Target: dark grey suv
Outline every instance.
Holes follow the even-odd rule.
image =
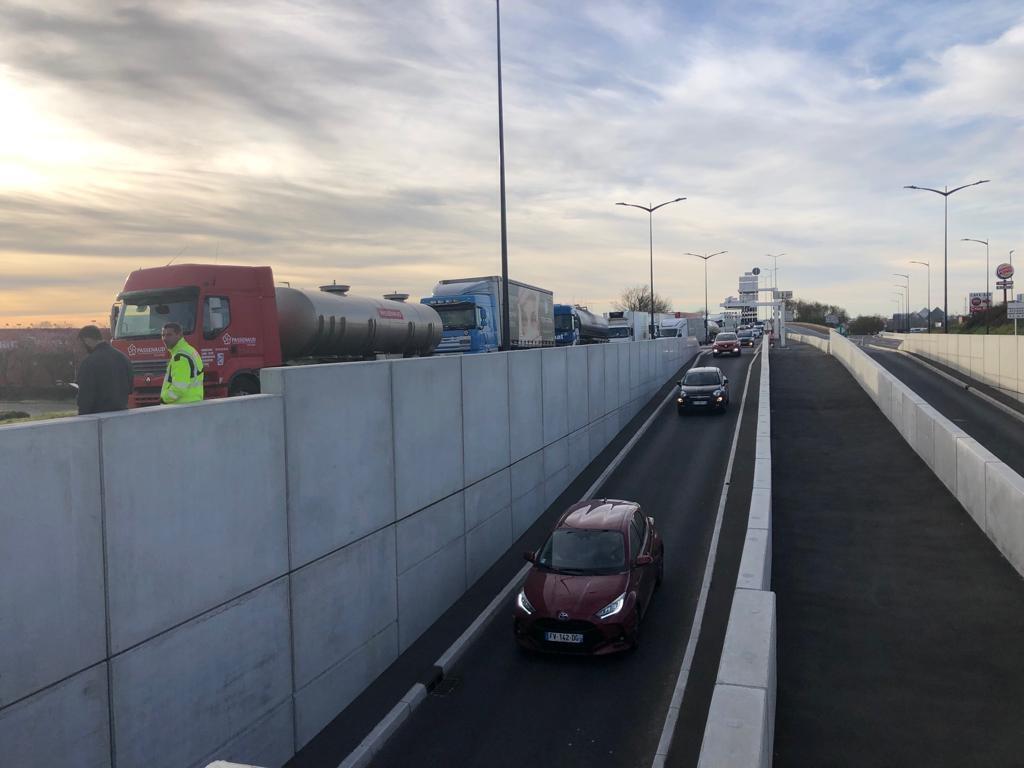
[[[679,383],[679,392],[677,398],[677,411],[681,415],[688,411],[712,411],[723,413],[728,409],[729,399],[728,379],[719,367],[698,367],[689,369]]]

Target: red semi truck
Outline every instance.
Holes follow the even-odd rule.
[[[379,355],[402,356],[430,355],[441,339],[442,323],[436,312],[425,305],[406,303],[407,294],[392,294],[380,299],[347,296],[348,285],[325,285],[318,291],[275,286],[271,267],[184,264],[137,270],[130,274],[110,314],[114,345],[131,359],[135,375],[132,408],[158,404],[168,356],[160,338],[160,330],[167,321],[181,324],[186,340],[201,353],[205,371],[205,397],[210,398],[259,393],[259,370],[289,364],[374,359]]]

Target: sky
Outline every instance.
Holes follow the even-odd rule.
[[[681,311],[704,306],[703,263],[687,253],[728,252],[708,262],[711,306],[737,291],[737,276],[778,254],[778,284],[799,298],[843,305],[852,315],[896,311],[899,273],[911,274],[911,308],[926,305],[926,269],[910,260],[931,262],[931,305],[942,306],[943,200],[937,194],[903,189],[910,184],[939,188],[992,179],[949,197],[949,300],[951,312],[962,310],[966,292],[985,290],[985,247],[959,238],[991,239],[991,272],[1016,247],[1024,260],[1024,12],[1020,1],[928,2],[659,2],[640,0],[506,0],[501,7],[509,269],[512,278],[553,290],[556,300],[606,312],[624,287],[649,281],[648,214],[615,203],[655,204],[681,196],[688,198],[654,213],[654,289]],[[439,279],[500,273],[495,6],[483,0],[280,0],[141,2],[106,0],[0,0],[0,324],[103,321],[130,270],[171,262],[271,265],[278,280],[309,289],[331,281],[352,285],[352,294],[378,296],[394,289],[425,297]]]

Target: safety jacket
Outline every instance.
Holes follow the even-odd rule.
[[[204,372],[201,358],[198,352],[182,337],[170,351],[170,356],[161,392],[161,401],[166,404],[188,403],[202,401],[204,397]]]

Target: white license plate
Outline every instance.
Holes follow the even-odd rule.
[[[545,632],[545,640],[551,642],[575,643],[578,644],[583,642],[583,635],[574,633]]]
[[[695,406],[703,406],[708,405],[708,402],[694,401],[692,404]]]

